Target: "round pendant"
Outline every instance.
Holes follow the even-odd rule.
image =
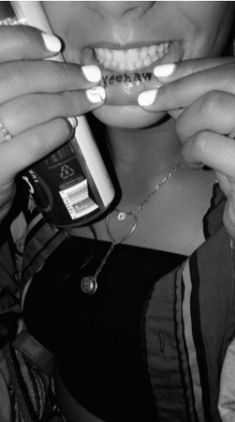
[[[98,285],[95,277],[91,276],[87,276],[83,277],[80,284],[81,288],[82,291],[87,294],[92,295],[95,293],[98,287]]]
[[[127,215],[126,214],[126,213],[122,211],[120,212],[119,212],[117,217],[119,221],[124,221],[125,220]]]

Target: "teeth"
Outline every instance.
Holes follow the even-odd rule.
[[[111,70],[118,71],[132,71],[147,67],[165,55],[169,48],[170,43],[166,42],[158,45],[153,45],[146,47],[129,49],[127,50],[113,50],[105,48],[95,48],[95,51],[97,59],[100,63],[104,67]]]

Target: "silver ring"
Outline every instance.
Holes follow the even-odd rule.
[[[8,141],[12,139],[12,135],[11,134],[5,126],[0,122],[0,130],[3,136],[3,140],[6,141]]]

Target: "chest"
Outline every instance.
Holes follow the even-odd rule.
[[[111,241],[110,233],[115,241],[124,238],[123,243],[130,245],[182,254],[189,255],[195,250],[204,242],[205,238],[204,234],[203,219],[210,206],[210,203],[214,181],[214,174],[211,172],[199,174],[193,174],[194,178],[186,178],[184,183],[173,183],[163,190],[159,191],[157,195],[149,201],[143,209],[137,216],[136,220],[128,216],[125,220],[119,221],[117,212],[113,211],[108,218],[108,227],[104,219],[93,225],[94,233],[91,232],[89,228],[85,227],[71,230],[74,236],[81,236],[89,238],[93,238],[95,232],[98,240]],[[117,209],[126,209],[121,202]],[[136,224],[135,230],[131,231],[135,224]]]

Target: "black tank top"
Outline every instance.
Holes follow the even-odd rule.
[[[98,278],[98,290],[92,297],[81,291],[80,281],[83,276],[94,274],[110,245],[109,243],[74,237],[67,240],[51,255],[45,266],[35,277],[27,293],[24,308],[24,318],[27,326],[32,335],[55,355],[60,374],[66,388],[75,399],[90,412],[107,422],[156,422],[158,419],[149,379],[145,345],[145,316],[149,298],[155,282],[182,263],[186,256],[143,248],[125,245],[116,246]]]

